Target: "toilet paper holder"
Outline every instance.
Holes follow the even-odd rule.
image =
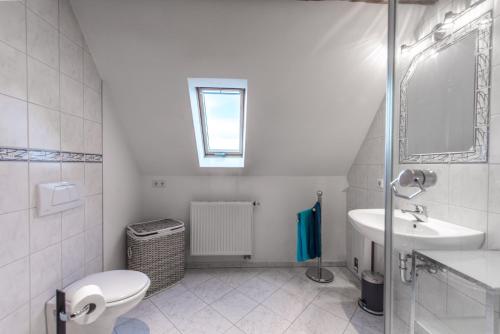
[[[93,312],[96,307],[95,304],[89,304],[85,305],[82,309],[77,312],[70,314],[66,313],[66,296],[65,292],[60,290],[56,290],[56,319],[57,323],[56,328],[56,334],[66,334],[66,324],[67,322],[78,318],[86,314]]]

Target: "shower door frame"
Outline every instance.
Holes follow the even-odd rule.
[[[393,177],[393,150],[394,152],[393,137],[394,109],[395,69],[396,31],[396,16],[397,0],[388,0],[388,11],[387,60],[386,99],[385,134],[384,179],[384,204],[385,210],[384,225],[384,256],[385,270],[384,274],[385,278],[384,291],[384,334],[392,334],[393,296],[392,272],[393,266],[392,256],[393,240],[393,196],[391,184]]]

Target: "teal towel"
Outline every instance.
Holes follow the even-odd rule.
[[[313,225],[314,233],[314,253],[315,257],[321,257],[322,250],[321,241],[321,206],[319,202],[316,202],[314,209],[315,209],[313,213],[314,215],[314,227]]]
[[[297,261],[301,262],[319,257],[321,257],[321,206],[319,202],[317,202],[312,209],[308,209],[300,212],[297,215],[298,220],[297,225]]]
[[[298,221],[297,224],[297,261],[304,261],[315,258],[315,242],[314,244],[315,236],[315,220],[314,213],[312,209],[307,209],[297,214]]]

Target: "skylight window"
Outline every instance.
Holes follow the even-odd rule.
[[[244,102],[245,90],[236,88],[222,88],[218,89],[212,88],[205,88],[197,87],[200,114],[201,116],[205,155],[225,156],[228,155],[242,155],[243,151],[243,124]]]
[[[189,78],[188,82],[198,156],[200,167],[228,167],[239,168],[244,167],[246,108],[247,81],[239,79],[219,79]]]

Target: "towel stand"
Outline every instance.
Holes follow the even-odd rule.
[[[310,279],[316,282],[321,283],[329,283],[334,280],[334,276],[332,272],[327,269],[322,268],[322,259],[320,255],[317,259],[317,266],[309,268],[306,272],[306,276]],[[320,209],[322,206],[322,199],[323,191],[317,191],[317,200],[320,205]],[[322,210],[320,210],[320,211],[322,215]],[[320,236],[322,235],[320,232]]]

